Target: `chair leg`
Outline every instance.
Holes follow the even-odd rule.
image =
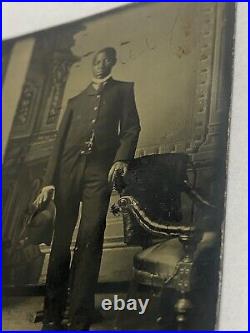
[[[193,274],[194,276],[194,269],[193,265],[194,259],[194,252],[197,246],[197,240],[192,235],[188,234],[180,234],[179,239],[183,247],[185,255],[182,260],[178,264],[178,272],[176,276],[176,288],[179,296],[175,305],[177,328],[179,330],[184,330],[187,326],[190,313],[193,306],[190,298],[192,279]]]
[[[189,316],[193,306],[191,301],[187,294],[180,294],[175,305],[176,321],[177,326],[177,330],[186,330],[189,320]]]
[[[136,280],[133,277],[132,280],[130,282],[129,288],[127,293],[126,296],[126,301],[131,298],[135,298],[134,297],[136,293],[138,288],[138,284]],[[122,316],[124,311],[118,311],[118,312],[114,320],[114,324],[113,326],[114,330],[121,330],[120,323],[121,325],[122,320]]]

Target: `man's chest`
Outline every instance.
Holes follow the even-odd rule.
[[[72,105],[72,123],[85,121],[84,122],[94,121],[110,118],[115,118],[119,117],[121,111],[123,99],[121,92],[117,89],[106,89],[103,91],[91,91],[91,95],[84,91],[81,95],[79,95]]]

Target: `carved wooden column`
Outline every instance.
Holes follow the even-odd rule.
[[[6,153],[4,164],[4,181],[5,185],[4,196],[4,238],[13,242],[18,236],[22,219],[23,213],[27,206],[34,198],[40,189],[42,180],[51,150],[52,150],[55,137],[58,118],[61,111],[61,105],[70,67],[77,59],[71,53],[70,48],[73,42],[74,28],[67,36],[63,35],[63,41],[61,41],[62,35],[60,31],[53,31],[45,36],[41,35],[37,37],[21,95],[15,116]],[[40,272],[41,267],[34,267],[34,271]],[[34,284],[37,280],[28,282]],[[37,266],[41,265],[41,261]]]
[[[67,80],[70,68],[77,58],[73,56],[70,52],[66,50],[67,51],[56,51],[52,54],[51,61],[49,76],[46,89],[48,94],[44,100],[46,101],[43,118],[41,122],[40,130],[43,131],[51,129],[55,129],[59,115],[61,111],[61,105],[64,92],[65,85]]]

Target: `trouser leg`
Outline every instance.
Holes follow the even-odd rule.
[[[61,321],[66,304],[69,280],[71,253],[70,248],[73,234],[79,211],[79,206],[81,198],[82,180],[86,162],[85,159],[81,159],[70,172],[64,169],[60,169],[58,176],[58,183],[56,187],[56,195],[55,200],[57,212],[55,226],[53,241],[48,266],[46,286],[46,292],[44,304],[44,323],[49,322],[56,322]]]
[[[94,308],[94,295],[97,283],[101,261],[104,233],[106,222],[106,218],[110,197],[111,190],[108,185],[105,176],[105,180],[95,180],[86,182],[83,189],[82,199],[83,203],[81,220],[72,266],[72,281],[70,303],[70,320],[73,328],[77,329],[90,315]]]
[[[46,286],[46,294],[44,304],[44,322],[60,322],[65,308],[67,295],[69,275],[69,270],[71,257],[70,248],[73,233],[78,214],[78,204],[70,205],[63,207],[57,207],[57,215],[54,235],[48,267]]]

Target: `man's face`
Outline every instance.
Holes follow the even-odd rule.
[[[92,67],[94,77],[98,79],[100,79],[104,78],[109,75],[112,69],[113,65],[112,59],[108,58],[107,54],[105,52],[101,52],[97,54],[93,62],[93,69]]]

